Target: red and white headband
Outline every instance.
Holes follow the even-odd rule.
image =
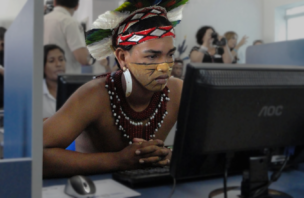
[[[149,7],[142,9],[138,10],[131,15],[125,20],[121,23],[119,25],[114,31],[114,35],[117,31],[118,37],[117,35],[116,45],[126,46],[129,45],[136,45],[140,43],[144,42],[148,40],[166,37],[171,36],[175,38],[175,35],[174,30],[172,25],[168,26],[157,27],[151,28],[137,32],[133,32],[129,34],[125,35],[123,34],[133,25],[134,25],[142,20],[152,17],[159,16],[161,16],[167,19],[167,13],[165,9],[161,7],[155,6],[153,7]]]

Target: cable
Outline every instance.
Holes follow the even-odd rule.
[[[227,198],[227,185],[228,171],[227,159],[226,158],[225,168],[223,181],[224,185],[224,198]]]
[[[278,180],[283,170],[286,166],[289,159],[289,156],[287,156],[284,162],[279,171],[272,174],[270,178],[270,181],[265,186],[258,189],[256,191],[253,195],[250,196],[250,198],[256,198],[262,194],[265,190],[267,190],[270,185],[274,182]]]
[[[171,192],[168,198],[171,198],[173,195],[175,191],[176,185],[176,180],[177,179],[173,178],[173,183],[174,181],[173,186]]]
[[[234,157],[234,153],[227,153],[226,156],[225,160],[224,175],[223,179],[224,191],[224,198],[227,198],[227,184],[228,174],[228,170],[230,166],[231,159]]]

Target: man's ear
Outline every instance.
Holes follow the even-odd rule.
[[[115,57],[116,55],[117,62],[118,60],[120,67],[121,65],[121,70],[123,67],[127,67],[127,64],[126,64],[128,57],[129,54],[128,51],[124,50],[121,48],[117,48],[114,53]]]

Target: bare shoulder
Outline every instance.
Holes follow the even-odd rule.
[[[85,84],[78,89],[76,93],[78,94],[86,97],[86,96],[95,98],[95,97],[100,99],[101,98],[107,96],[107,90],[105,86],[106,85],[105,80],[106,82],[106,77],[100,77],[102,78],[97,78],[90,81]]]
[[[100,107],[108,104],[109,97],[108,96],[107,90],[105,87],[105,82],[106,78],[98,78],[90,81],[85,84],[78,89],[69,99],[63,107],[62,110],[67,110],[71,112],[78,111],[94,113],[96,117],[97,116],[101,114],[104,108],[95,108],[98,106]],[[75,110],[73,109],[76,108]]]
[[[168,84],[167,85],[170,91],[170,98],[177,101],[178,103],[179,101],[181,96],[183,85],[183,80],[179,79],[180,78],[170,77],[168,81]]]
[[[183,80],[179,79],[180,78],[170,77],[168,81],[168,84],[167,85],[170,90],[175,91],[182,91],[179,89],[182,89],[183,85]]]

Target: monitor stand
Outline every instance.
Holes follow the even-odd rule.
[[[259,196],[253,198],[292,198],[292,196],[282,192],[268,189],[267,183],[269,185],[268,172],[268,162],[267,157],[250,157],[250,171],[243,171],[243,180],[241,184],[241,188],[239,187],[227,187],[227,198],[251,198],[252,193],[257,193],[257,189],[259,189],[264,186],[266,186],[262,190],[258,191]],[[224,198],[224,190],[222,187],[221,189],[217,189],[213,191],[209,194],[209,198]]]

